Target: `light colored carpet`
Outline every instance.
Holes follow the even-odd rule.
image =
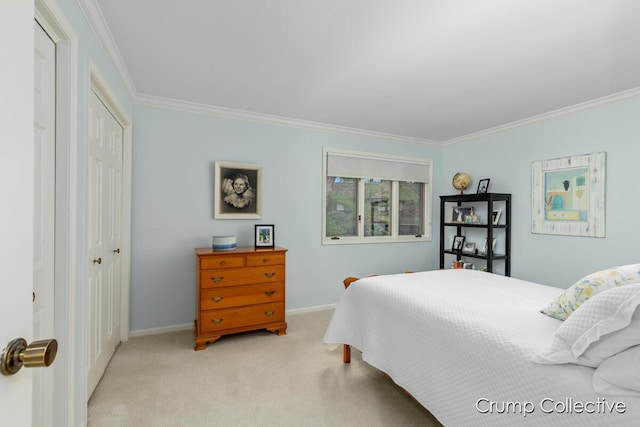
[[[149,426],[358,426],[440,426],[438,422],[421,406],[384,374],[363,362],[358,351],[353,351],[351,365],[342,364],[342,347],[330,348],[321,341],[330,318],[332,309],[288,316],[287,335],[279,337],[264,330],[226,336],[201,351],[194,351],[193,332],[189,331],[133,338],[119,347],[89,402],[88,409],[88,427]]]

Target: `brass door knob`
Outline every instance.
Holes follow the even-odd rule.
[[[23,366],[28,368],[37,367],[48,367],[54,362],[57,352],[58,345],[55,339],[35,341],[28,345],[25,339],[19,338],[11,341],[7,345],[3,350],[1,355],[0,372],[4,375],[12,375],[18,372]]]

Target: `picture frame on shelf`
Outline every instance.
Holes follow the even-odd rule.
[[[485,238],[483,245],[480,251],[480,254],[486,255],[488,252],[488,240],[489,239]],[[496,238],[492,238],[492,254],[495,249],[496,243],[497,243],[497,239]]]
[[[261,219],[261,201],[262,167],[255,164],[214,161],[214,218],[219,219]]]
[[[471,223],[474,215],[474,208],[465,206],[454,206],[452,209],[451,219],[451,223]]]
[[[489,185],[490,181],[490,179],[481,179],[478,184],[477,190],[477,194],[483,194],[488,192]]]
[[[499,224],[500,216],[501,218],[502,209],[494,209],[492,213],[492,221],[493,225],[497,225]]]
[[[462,252],[466,254],[475,255],[477,252],[476,243],[474,242],[465,242],[463,248],[462,247]]]
[[[255,225],[255,248],[274,248],[275,242],[274,225],[271,224],[267,225]]]
[[[456,235],[454,237],[451,250],[455,252],[460,252],[463,248],[464,243],[465,239],[465,236]]]

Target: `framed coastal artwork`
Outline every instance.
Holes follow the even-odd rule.
[[[262,219],[261,212],[261,166],[253,164],[224,162],[216,161],[214,167],[214,218],[219,219]]]
[[[533,162],[531,167],[532,179],[532,233],[590,237],[605,237],[605,175],[606,155],[605,151],[596,153]]]

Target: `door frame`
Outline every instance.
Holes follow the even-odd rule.
[[[54,425],[73,425],[78,415],[75,401],[78,379],[82,372],[79,367],[77,350],[79,346],[75,328],[77,318],[74,310],[77,288],[77,269],[78,249],[77,242],[78,206],[77,202],[78,190],[77,182],[78,132],[78,73],[78,38],[56,3],[50,0],[35,0],[35,18],[56,44],[56,165],[55,238],[54,315],[54,334],[59,343],[58,356],[53,367],[56,371],[54,378]]]
[[[86,375],[87,313],[84,288],[77,283],[85,281],[87,267],[86,220],[86,189],[79,177],[86,173],[86,151],[79,146],[79,135],[82,130],[86,135],[88,122],[81,126],[80,117],[87,117],[91,88],[97,88],[104,101],[124,129],[123,152],[122,255],[122,299],[121,340],[127,341],[129,333],[131,218],[132,125],[131,121],[119,104],[95,65],[91,62],[89,75],[81,82],[79,76],[79,44],[78,37],[55,0],[34,0],[35,6],[34,17],[56,44],[56,220],[54,326],[55,338],[60,342],[57,358],[53,366],[56,370],[54,382],[54,425],[85,425],[87,417]],[[86,96],[80,99],[79,92],[82,84]],[[79,101],[84,111],[79,110]]]

